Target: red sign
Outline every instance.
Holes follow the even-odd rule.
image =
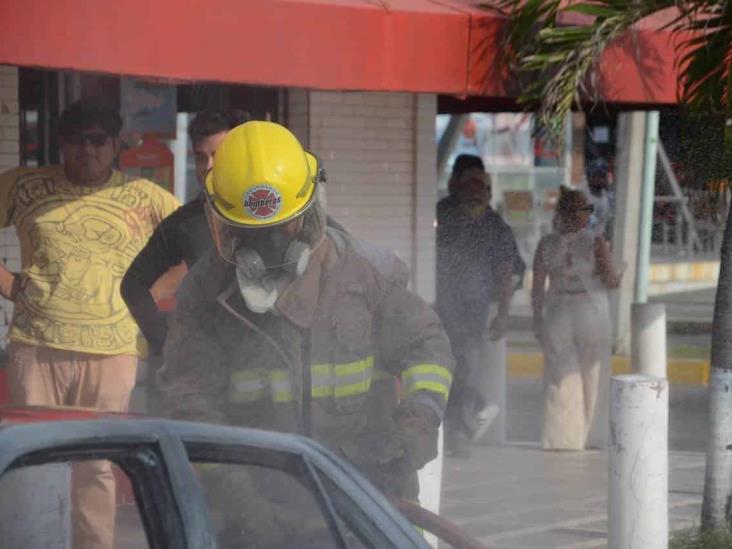
[[[174,156],[168,147],[163,143],[155,139],[145,138],[140,146],[124,150],[120,155],[119,162],[120,170],[130,175],[141,177],[153,181],[172,193],[174,192]]]

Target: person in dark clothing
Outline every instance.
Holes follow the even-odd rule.
[[[490,206],[490,184],[481,159],[471,155],[460,155],[456,160],[449,186],[450,195],[437,204],[437,310],[451,342],[457,365],[446,413],[446,443],[448,453],[458,457],[469,457],[470,445],[492,427],[493,440],[501,440],[505,429],[504,418],[499,415],[505,407],[501,378],[505,377],[505,333],[507,328],[509,308],[514,286],[514,274],[521,274],[523,265],[511,229]]]
[[[121,283],[121,294],[147,341],[152,355],[161,355],[167,332],[167,325],[164,315],[157,307],[151,289],[156,281],[170,269],[183,263],[189,269],[211,247],[212,243],[204,210],[203,198],[199,195],[166,218],[156,229],[147,244],[131,264]],[[190,124],[188,131],[195,157],[196,175],[200,185],[211,166],[216,150],[228,131],[248,120],[250,115],[243,111],[232,109],[223,111],[206,110],[199,113]]]

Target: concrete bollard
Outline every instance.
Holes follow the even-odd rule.
[[[631,311],[631,364],[635,373],[654,377],[667,378],[666,318],[665,304],[657,303],[633,303]]]
[[[625,375],[612,378],[611,386],[611,426],[609,456],[608,539],[610,549],[667,549],[668,543],[668,381],[661,378],[638,375]]]

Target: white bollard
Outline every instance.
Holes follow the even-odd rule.
[[[668,543],[668,381],[661,378],[638,375],[625,375],[612,378],[611,386],[611,426],[609,456],[608,541],[610,549],[667,549]]]
[[[657,303],[633,303],[631,313],[631,362],[634,372],[643,375],[663,378],[667,377],[666,319],[665,304]]]

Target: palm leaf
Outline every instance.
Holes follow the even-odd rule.
[[[518,100],[528,109],[537,109],[538,128],[545,128],[553,139],[561,143],[564,135],[564,123],[567,113],[584,98],[597,99],[596,86],[596,65],[603,51],[640,20],[651,14],[681,4],[680,0],[599,0],[588,2],[580,1],[564,7],[558,0],[504,0],[498,3],[498,8],[508,19],[504,36],[505,48],[523,91]],[[578,13],[595,18],[589,24],[581,26],[561,26],[560,20],[563,13]],[[681,26],[693,20],[691,9],[682,10],[677,25]],[[711,5],[718,3],[711,0],[701,0],[695,4]]]

